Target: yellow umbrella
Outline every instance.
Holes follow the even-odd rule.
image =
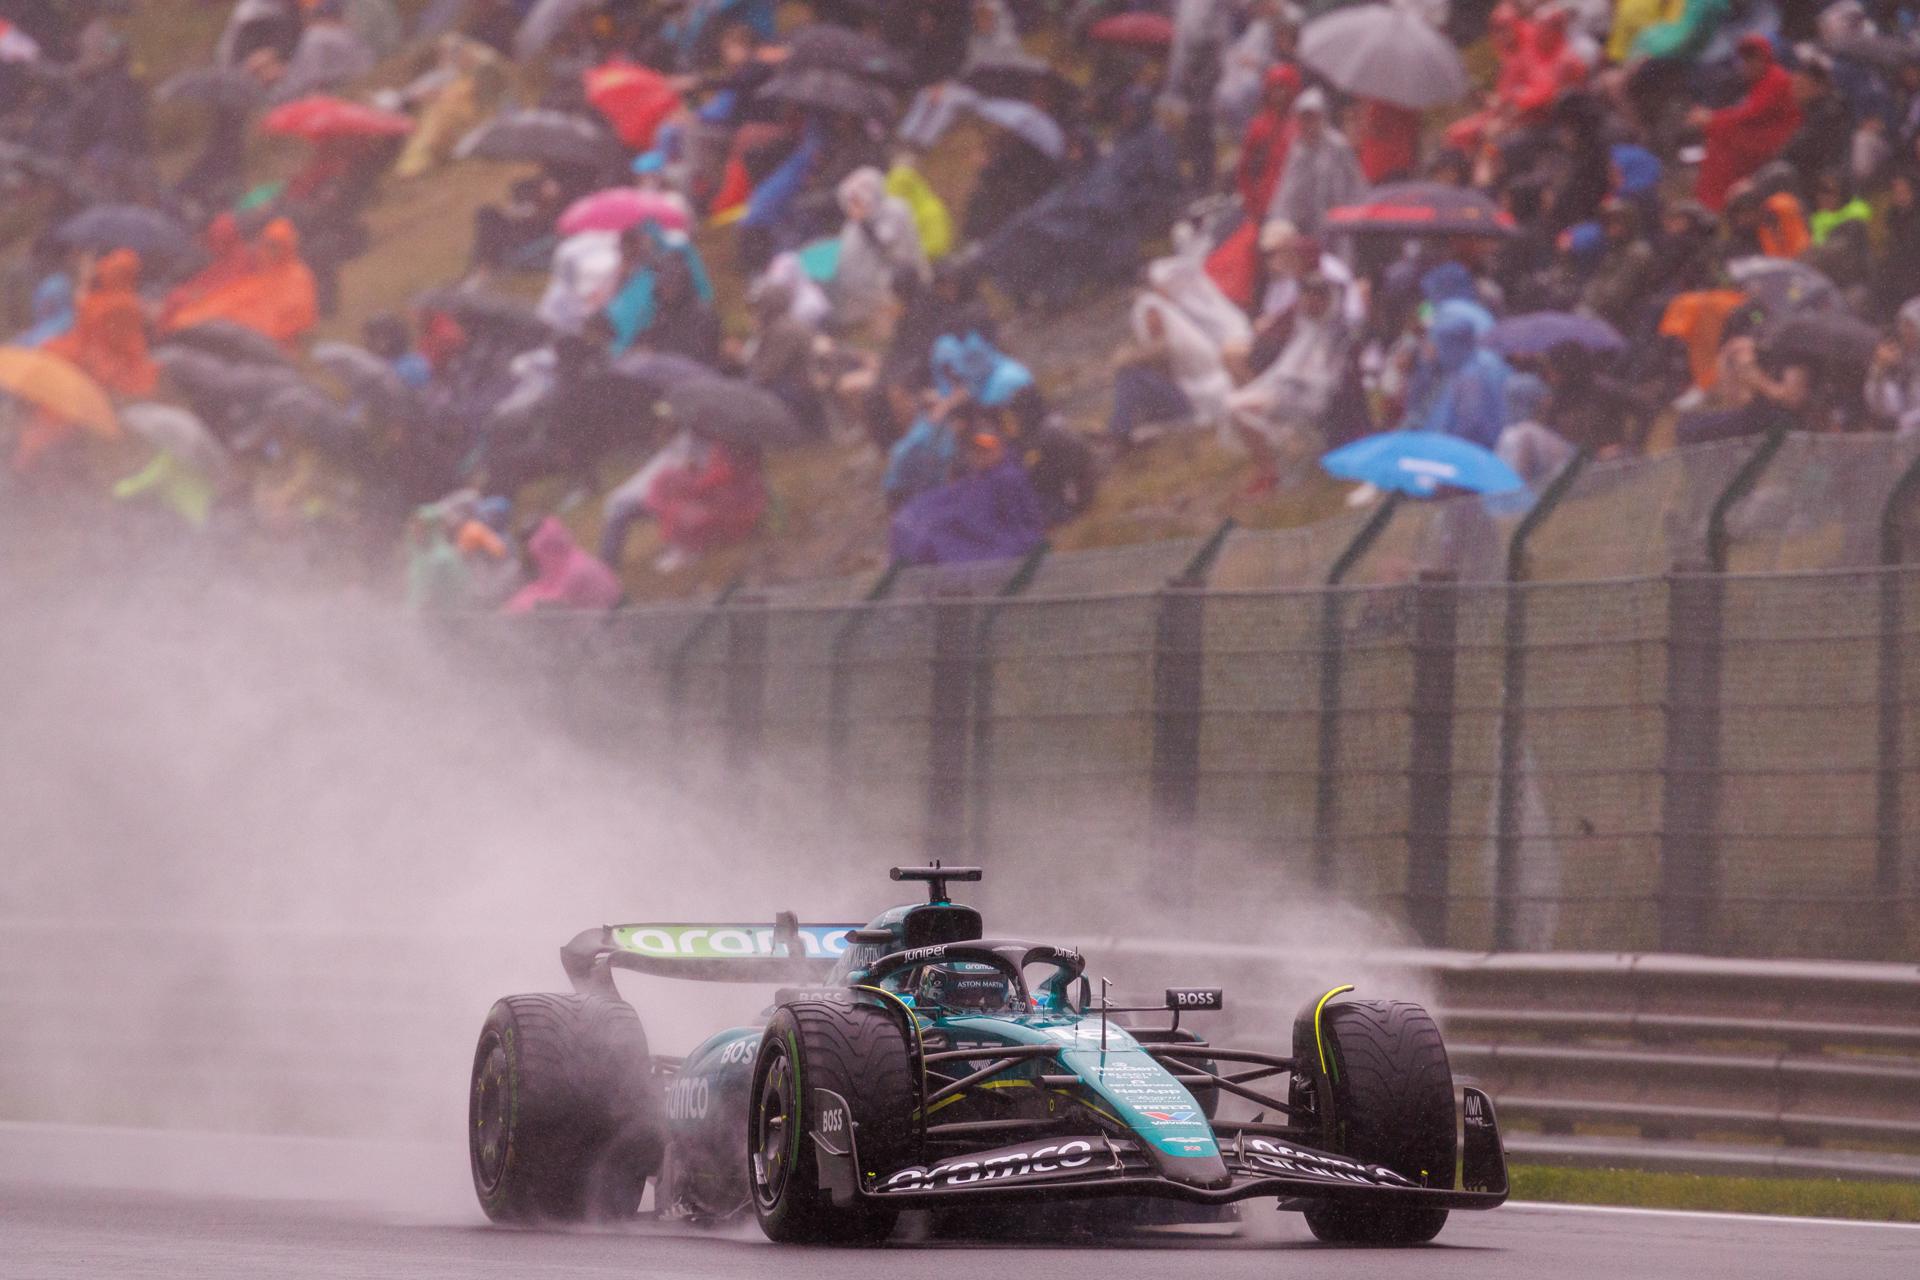
[[[109,397],[104,390],[73,363],[45,351],[16,347],[0,347],[0,390],[31,404],[56,417],[79,425],[106,440],[120,439],[121,431]]]

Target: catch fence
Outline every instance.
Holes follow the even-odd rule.
[[[937,572],[917,570],[807,589],[736,589],[709,606],[625,610],[604,621],[550,615],[513,626],[456,622],[469,645],[538,660],[569,720],[590,735],[671,742],[682,765],[720,770],[742,804],[776,804],[788,821],[932,856],[1009,868],[1049,851],[1151,850],[1124,887],[1179,910],[1196,892],[1262,874],[1368,905],[1424,946],[1504,950],[1653,950],[1755,956],[1911,959],[1920,942],[1920,565],[1905,565],[1905,516],[1916,487],[1912,450],[1888,437],[1772,437],[1626,463],[1575,464],[1529,504],[1474,499],[1391,505],[1299,532],[1223,531],[1209,540]]]

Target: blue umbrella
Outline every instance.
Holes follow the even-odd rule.
[[[1457,437],[1434,432],[1382,432],[1328,453],[1321,460],[1323,468],[1338,478],[1370,483],[1378,488],[1429,497],[1442,486],[1482,493],[1505,493],[1524,489],[1524,482],[1514,470],[1490,451]]]
[[[1555,347],[1569,343],[1596,353],[1616,352],[1626,349],[1626,341],[1612,325],[1599,318],[1565,312],[1542,311],[1513,316],[1500,321],[1483,337],[1483,345],[1505,357],[1530,357],[1543,355]]]

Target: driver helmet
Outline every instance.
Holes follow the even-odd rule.
[[[1013,998],[1012,984],[1007,975],[990,965],[968,962],[957,962],[944,965],[928,965],[922,970],[915,993],[916,1004],[943,1008],[1000,1011],[1009,1007]]]

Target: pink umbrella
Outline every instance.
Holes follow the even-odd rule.
[[[605,190],[577,200],[564,211],[558,222],[558,232],[565,237],[588,231],[624,231],[640,223],[650,221],[667,230],[690,231],[690,220],[683,206],[671,197],[659,192],[622,187]]]

